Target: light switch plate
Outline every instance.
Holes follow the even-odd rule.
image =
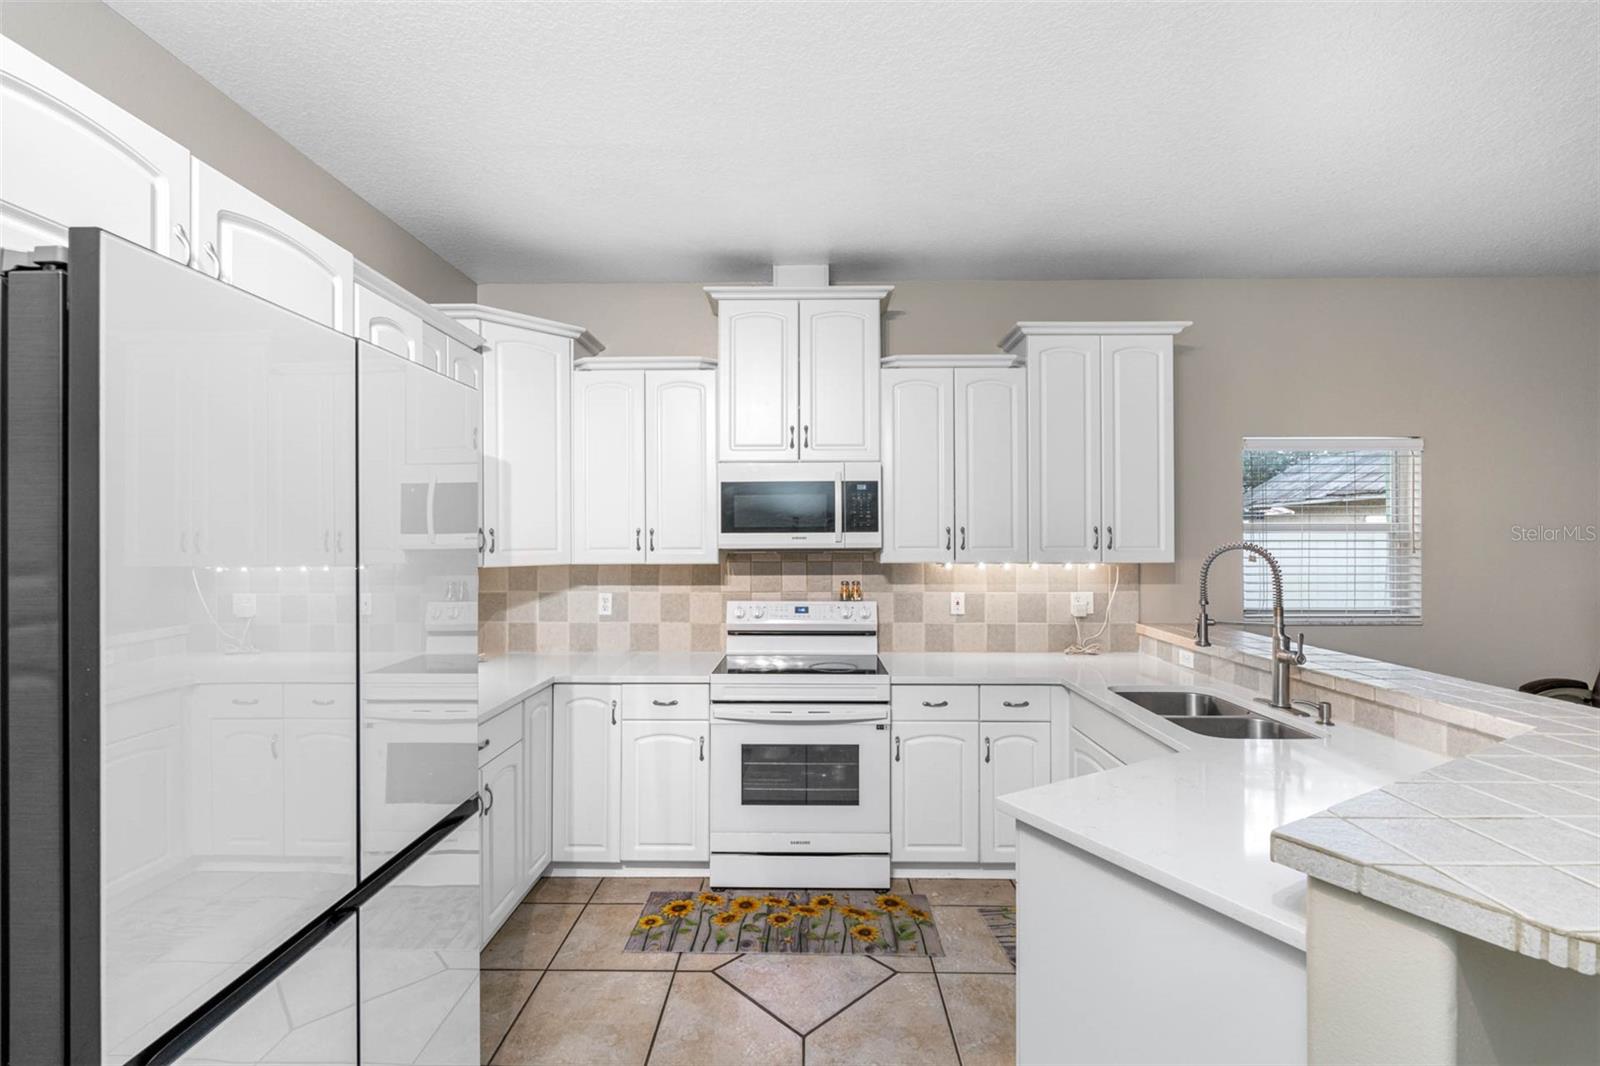
[[[1179,667],[1192,669],[1195,664],[1195,657],[1193,651],[1187,649],[1179,648],[1177,651],[1177,659]]]
[[[256,595],[252,593],[234,593],[232,599],[232,610],[235,617],[240,618],[254,618],[257,611]]]
[[[597,612],[599,616],[604,617],[610,616],[613,611],[613,594],[609,592],[600,592],[598,596]]]
[[[965,595],[961,592],[952,592],[950,600],[950,614],[953,616],[962,616],[966,614],[965,605]]]
[[[1088,591],[1075,591],[1071,593],[1070,605],[1071,615],[1080,618],[1089,616],[1093,611],[1093,593]]]

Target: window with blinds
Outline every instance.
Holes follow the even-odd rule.
[[[1418,438],[1245,438],[1242,456],[1243,538],[1267,548],[1278,560],[1283,574],[1285,610],[1290,619],[1305,624],[1414,624],[1422,621],[1421,483],[1422,441]],[[1271,619],[1271,571],[1261,560],[1246,554],[1243,569],[1243,610],[1246,620]]]

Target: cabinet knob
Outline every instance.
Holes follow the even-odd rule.
[[[488,531],[489,543],[488,550],[491,555],[496,552],[496,533],[494,527],[489,527]]]
[[[952,549],[952,527],[948,526],[945,527],[946,539],[945,550],[948,551]]]
[[[960,550],[965,551],[967,548],[967,531],[965,525],[959,526],[960,542]]]
[[[788,428],[788,448],[793,449],[795,445],[795,427],[791,424]]]
[[[617,715],[618,703],[615,699],[610,702],[611,718],[611,725],[617,725]]]
[[[649,528],[649,551],[654,552],[656,549],[656,532],[654,527]]]
[[[642,530],[640,527],[636,527],[635,536],[635,545],[636,551],[642,549]]]
[[[489,738],[483,738],[478,743],[478,750],[481,751],[485,749],[490,745],[491,741]]]
[[[992,742],[990,737],[984,737],[985,747],[984,762],[989,764],[992,760]]]
[[[901,738],[897,735],[894,739],[894,761],[897,762],[901,761]]]
[[[1100,548],[1100,527],[1096,524],[1093,528],[1093,541],[1092,550],[1098,551]]]
[[[803,441],[802,446],[806,448],[810,448],[810,443],[809,424],[803,426]]]
[[[699,761],[704,762],[705,760],[705,736],[701,735],[699,738]]]
[[[1106,530],[1107,543],[1106,544],[1107,549],[1110,550],[1114,547],[1114,531],[1112,525],[1107,525]]]

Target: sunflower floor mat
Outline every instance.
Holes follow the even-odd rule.
[[[940,956],[944,954],[928,899],[922,895],[845,890],[837,891],[791,891],[742,894],[705,891],[691,893],[651,892],[623,950],[650,953],[769,953]]]

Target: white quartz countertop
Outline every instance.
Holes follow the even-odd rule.
[[[357,681],[355,658],[351,653],[264,653],[249,654],[198,653],[169,655],[131,662],[105,665],[101,672],[102,697],[109,703],[200,684],[307,683],[323,684],[346,683],[354,685]]]
[[[723,655],[719,652],[630,652],[626,653],[506,654],[479,663],[479,722],[486,721],[543,688],[556,683],[669,683],[706,684]]]

